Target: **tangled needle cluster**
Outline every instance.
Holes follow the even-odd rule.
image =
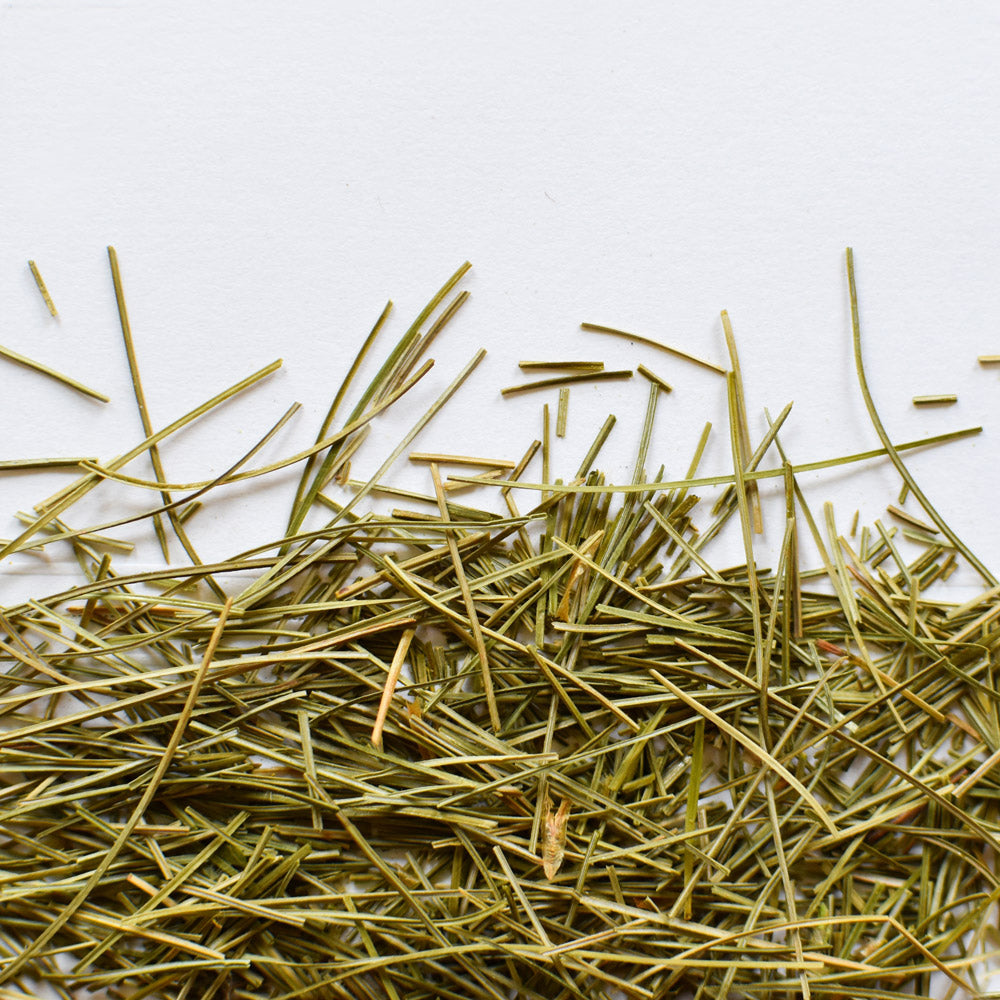
[[[271,465],[247,468],[273,431],[223,475],[205,483],[169,483],[156,444],[274,371],[269,365],[106,463],[83,462],[75,480],[40,506],[0,556],[59,541],[72,547],[83,573],[77,586],[0,612],[0,998],[27,997],[465,1000],[981,996],[997,950],[1000,711],[995,675],[1000,628],[997,584],[917,490],[899,454],[885,435],[866,389],[855,306],[857,367],[883,448],[810,465],[809,469],[888,455],[927,519],[896,509],[898,525],[838,526],[831,508],[810,512],[779,440],[787,410],[751,443],[734,343],[728,388],[733,474],[697,478],[699,452],[682,480],[647,474],[649,435],[666,384],[653,377],[632,483],[609,485],[595,467],[609,424],[565,484],[549,475],[549,439],[532,443],[519,462],[412,454],[429,468],[427,493],[394,491],[384,476],[480,361],[477,354],[369,479],[350,478],[369,422],[429,373],[425,352],[462,303],[461,268],[399,341],[346,419],[339,412],[389,313],[383,314],[345,379],[312,449]],[[184,528],[206,492],[298,462],[305,465],[284,536],[224,562],[202,565]],[[113,523],[74,529],[65,519],[71,506],[109,479],[125,482],[163,501],[142,515],[178,537],[190,558],[157,572],[118,571]],[[786,500],[780,557],[766,570],[753,558],[761,479],[784,482]],[[964,605],[941,600],[930,587],[963,559],[983,573],[984,593]],[[705,547],[729,522],[742,533],[748,558],[739,567],[713,567]],[[137,398],[142,396],[116,260],[112,263]],[[800,568],[800,536],[808,531],[822,557],[817,570]],[[156,479],[127,475],[128,462],[152,453]],[[477,484],[491,502],[471,507],[455,491]],[[407,506],[379,512],[376,493]],[[541,482],[526,476],[541,451]]]

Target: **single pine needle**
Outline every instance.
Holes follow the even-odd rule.
[[[673,391],[672,386],[659,376],[654,373],[641,363],[637,368],[638,372],[659,388],[668,393]]]
[[[0,346],[0,355],[10,361],[40,373],[84,395],[105,403],[111,402],[109,397],[95,390],[88,387],[74,379],[43,364],[18,353],[4,346]]]
[[[517,364],[522,370],[533,371],[564,370],[582,372],[598,372],[604,369],[604,362],[598,361],[521,361]]]
[[[95,463],[98,459],[91,457],[67,457],[63,458],[48,458],[12,459],[0,461],[0,471],[20,471],[71,468],[82,468],[85,463]]]
[[[411,452],[408,457],[411,462],[443,465],[447,464],[489,468],[492,469],[514,469],[516,465],[515,461],[440,453]]]
[[[953,394],[938,394],[936,395],[928,395],[914,396],[912,399],[913,405],[920,407],[927,406],[941,406],[950,405],[956,403],[958,399],[957,395]]]
[[[714,363],[690,354],[681,350],[646,337],[602,325],[587,323],[581,323],[581,329],[590,332],[602,333],[626,338],[658,349],[721,375],[725,375],[725,369]]]
[[[622,380],[632,378],[633,374],[632,370],[615,370],[613,371],[597,371],[554,377],[502,388],[500,392],[504,397],[546,388],[557,387],[588,382]]]
[[[36,263],[34,260],[29,260],[28,264],[38,289],[50,313],[53,318],[58,318],[58,312],[44,280]]]
[[[557,437],[562,438],[566,435],[569,398],[570,391],[568,386],[561,386],[559,393],[557,411],[556,428],[555,432]]]
[[[396,648],[388,673],[371,735],[371,742],[377,749],[381,750],[383,745],[382,735],[393,695],[401,673],[406,657],[416,631],[411,628],[404,631]]]

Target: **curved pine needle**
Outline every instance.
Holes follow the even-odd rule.
[[[933,522],[974,568],[989,586],[995,586],[998,581],[993,575],[956,535],[935,509],[915,481],[899,455],[899,447],[892,444],[875,407],[866,378],[861,349],[861,334],[858,303],[854,269],[853,248],[846,248],[846,262],[852,319],[854,354],[859,385],[865,405],[874,428],[888,456],[913,495]]]
[[[116,470],[147,450],[150,443],[157,443],[239,393],[252,386],[278,369],[282,362],[277,360],[230,387],[171,423],[146,439],[133,449],[109,463],[109,467]],[[62,491],[59,500],[47,506],[45,512],[19,535],[0,549],[0,559],[4,558],[37,532],[50,523],[70,506],[98,484],[101,478],[89,473]]]
[[[716,476],[698,477],[682,480],[624,484],[594,485],[573,482],[568,484],[554,483],[533,483],[516,480],[489,481],[478,477],[452,475],[452,479],[463,483],[493,485],[508,489],[517,488],[535,491],[581,494],[594,493],[643,493],[655,490],[697,488],[735,484],[735,474],[724,474]],[[796,476],[806,472],[819,471],[887,456],[890,450],[883,447],[836,458],[792,465],[791,473]],[[948,443],[982,433],[982,426],[914,440],[892,446],[897,452]],[[785,469],[747,470],[744,479],[756,481],[773,478],[784,478]]]
[[[433,367],[433,361],[428,361],[406,382],[400,386],[387,398],[366,414],[349,424],[330,437],[286,458],[255,469],[239,473],[223,474],[223,477],[186,483],[169,483],[129,476],[112,467],[104,466],[89,460],[82,460],[80,464],[98,477],[150,490],[189,490],[202,491],[217,485],[238,482],[261,477],[288,467],[318,454],[336,444],[342,442],[364,428],[377,416],[412,388]],[[282,424],[301,405],[297,403],[282,420]],[[240,462],[234,468],[240,468]]]
[[[55,541],[72,539],[147,519],[185,507],[218,486],[233,481],[232,476],[243,465],[262,449],[297,411],[301,405],[296,403],[284,414],[253,447],[216,478],[195,491],[183,497],[144,512],[86,528],[69,531],[62,531],[46,537],[43,544]],[[95,473],[104,476],[105,470],[93,466]],[[30,547],[22,544],[11,551],[22,551]],[[91,468],[90,463],[84,462],[84,468]]]
[[[607,334],[622,337],[658,349],[721,375],[726,375],[726,370],[719,365],[647,337],[601,325],[588,323],[581,323],[581,329],[587,331]]]

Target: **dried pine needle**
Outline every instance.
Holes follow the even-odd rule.
[[[566,361],[520,361],[517,366],[524,371],[557,371],[561,370],[592,373],[602,371],[605,367],[602,361],[590,361],[568,360]]]
[[[989,586],[997,585],[996,578],[968,548],[941,518],[912,477],[889,438],[879,417],[867,383],[861,349],[861,334],[852,248],[846,248],[846,259],[852,322],[855,363],[860,389],[873,426],[885,449],[888,456],[913,495],[942,532],[955,546]]]
[[[144,434],[148,436],[152,434],[152,425],[139,372],[125,299],[117,254],[114,247],[108,246],[107,250],[125,349],[135,397]],[[169,561],[169,551],[162,516],[158,513],[153,516],[154,527],[164,558]],[[156,478],[161,482],[166,479],[157,443],[149,446],[149,456]],[[188,541],[185,533],[175,515],[172,520],[175,532],[194,562],[199,561]],[[169,508],[171,504],[171,495],[165,490],[161,490],[162,503]]]
[[[555,432],[557,437],[563,438],[566,434],[570,390],[568,386],[561,386],[559,393],[557,411],[556,428]]]
[[[448,464],[481,467],[492,469],[514,469],[516,465],[515,461],[439,453],[423,453],[411,452],[408,457],[410,461],[417,463],[424,463],[442,465]]]
[[[28,265],[40,293],[50,313],[53,318],[58,318],[58,312],[44,280],[36,263],[34,260],[29,260]]]
[[[399,679],[404,662],[415,633],[415,629],[407,629],[402,634],[392,660],[372,731],[371,742],[377,749],[381,750],[383,745],[382,734],[393,694]]]
[[[4,346],[0,346],[0,356],[22,366],[38,372],[86,396],[105,403],[111,402],[108,396],[88,387],[74,379],[43,364],[18,353]]]
[[[673,391],[671,386],[666,381],[642,364],[639,364],[637,368],[638,372],[659,388],[668,393]]]
[[[733,388],[733,412],[735,420],[733,441],[738,460],[735,466],[739,471],[737,475],[737,488],[742,474],[749,466],[752,452],[744,394],[742,374],[732,326],[727,310],[722,310],[721,317],[727,347],[730,357]],[[747,498],[752,515],[754,531],[759,534],[763,532],[762,514],[758,488],[755,482],[751,481],[746,486]]]
[[[68,468],[81,468],[86,463],[96,463],[97,459],[93,457],[68,457],[64,458],[48,458],[14,459],[0,461],[0,471],[21,471]]]
[[[888,512],[898,519],[928,534],[938,534],[938,529],[917,517],[897,506],[891,504],[886,507]]]
[[[558,809],[554,810],[552,800],[546,794],[545,803],[545,814],[542,853],[544,875],[550,882],[554,880],[564,860],[567,831],[567,824],[572,802],[568,799],[563,799]]]
[[[721,375],[725,375],[725,369],[718,365],[647,337],[642,336],[602,325],[587,323],[581,323],[581,329],[585,331],[602,333],[626,338],[658,349]]]
[[[0,612],[0,997],[95,993],[118,998],[476,998],[842,997],[969,996],[998,966],[995,923],[1000,714],[995,663],[1000,637],[997,584],[958,605],[934,584],[971,560],[901,464],[902,452],[967,437],[974,429],[897,444],[881,428],[864,378],[852,257],[848,259],[858,377],[883,447],[793,464],[781,442],[787,406],[753,450],[737,375],[727,376],[732,472],[698,476],[710,425],[680,480],[647,471],[661,382],[643,370],[645,414],[630,482],[608,482],[596,465],[616,423],[606,419],[572,477],[560,478],[546,404],[541,439],[515,449],[519,462],[412,450],[412,442],[477,368],[479,352],[368,478],[347,478],[369,460],[364,428],[432,369],[421,357],[465,301],[458,270],[393,346],[350,414],[338,415],[354,376],[389,320],[385,309],[334,397],[313,447],[255,469],[243,468],[292,410],[221,476],[185,485],[131,475],[129,461],[264,379],[278,363],[245,379],[113,459],[10,461],[20,471],[80,464],[76,479],[43,503],[1,553],[68,545],[81,570],[76,583]],[[303,464],[286,531],[218,563],[139,570],[73,506],[101,483],[184,496],[108,523],[150,524],[157,511],[183,518],[227,483]],[[847,539],[828,505],[820,529],[796,476],[889,456],[924,515],[888,508],[905,529],[851,522]],[[772,569],[755,558],[750,486],[780,476],[784,487],[782,546]],[[708,542],[724,529],[742,533],[744,565],[714,566]],[[402,455],[428,467],[424,491],[397,488],[384,478]],[[800,568],[799,531],[813,531],[822,565]],[[370,493],[404,499],[409,510],[367,504]],[[456,485],[480,491],[461,505],[447,491]],[[448,464],[484,473],[441,479]],[[701,496],[716,487],[726,501],[714,510]],[[781,467],[758,467],[775,446]],[[541,451],[540,483],[527,479]]]
[[[602,370],[554,377],[506,387],[499,390],[504,397],[527,392],[547,388],[564,386],[586,382],[605,381],[630,379],[633,375],[632,370],[618,370],[610,371]]]
[[[929,395],[913,396],[912,401],[913,405],[918,407],[945,406],[955,404],[958,399],[957,395],[951,394],[938,394],[936,395]]]

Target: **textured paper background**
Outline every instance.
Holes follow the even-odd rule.
[[[114,397],[105,408],[4,363],[0,393],[4,459],[66,452],[111,458],[140,440],[104,249],[111,242],[119,251],[151,413],[157,427],[278,355],[286,366],[262,388],[163,447],[169,477],[195,480],[220,472],[295,399],[305,410],[265,454],[271,459],[309,443],[352,354],[390,295],[396,302],[395,334],[463,259],[472,259],[471,300],[442,341],[438,368],[393,420],[382,421],[356,472],[371,472],[417,414],[480,345],[491,352],[479,372],[418,447],[517,455],[539,431],[540,396],[501,402],[494,388],[517,380],[517,359],[575,356],[654,368],[677,388],[660,406],[652,456],[673,475],[683,472],[705,419],[718,428],[705,468],[717,472],[729,462],[721,379],[643,348],[578,332],[580,320],[619,325],[722,361],[721,307],[730,310],[741,346],[754,433],[763,432],[762,409],[796,401],[784,441],[800,462],[877,444],[854,383],[842,248],[855,246],[873,392],[895,440],[983,423],[982,436],[911,460],[930,497],[993,568],[1000,567],[1000,531],[995,514],[1000,437],[998,372],[979,369],[976,354],[1000,352],[1000,209],[997,198],[1000,11],[994,4],[579,3],[75,2],[13,0],[0,8],[0,343],[55,364]],[[614,477],[630,474],[645,385],[574,388],[568,438],[555,449],[555,468],[568,476],[608,411],[621,418],[601,464]],[[288,474],[263,491],[229,491],[190,525],[204,559],[216,558],[279,534],[295,480]],[[860,477],[818,476],[810,497],[834,499],[843,525],[857,506],[868,521],[895,499],[899,481],[883,462]],[[0,534],[17,529],[9,513],[55,491],[64,475],[0,476]],[[51,585],[63,555],[9,559],[0,600]],[[71,523],[106,516],[112,498],[141,510],[155,495],[103,491]],[[26,268],[36,258],[63,317],[50,320]],[[916,411],[913,394],[953,391],[961,398],[950,410]],[[145,529],[120,532],[141,542],[138,562],[156,560]],[[419,473],[402,469],[399,480],[424,485]]]

